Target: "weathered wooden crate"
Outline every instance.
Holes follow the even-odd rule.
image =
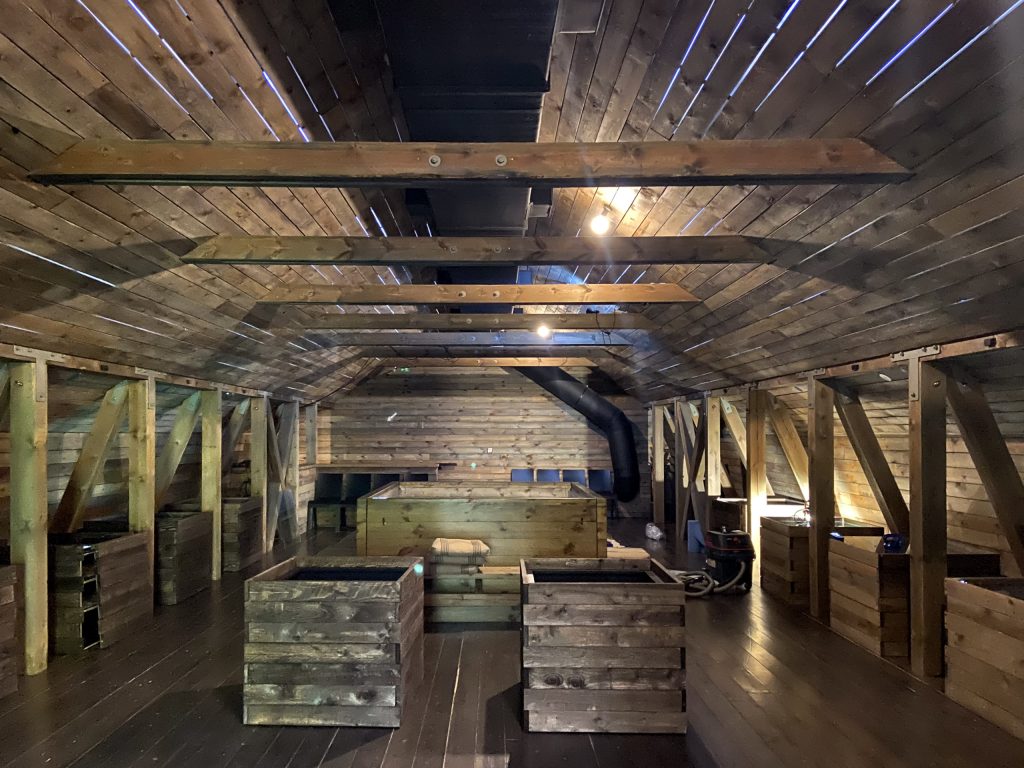
[[[1024,739],[1024,579],[990,578],[946,579],[946,626],[947,634],[945,691],[952,699],[1019,738]]]
[[[243,497],[222,497],[222,570],[229,572],[239,572],[263,557],[261,535],[262,496],[247,496]],[[202,510],[198,498],[186,501],[178,502],[173,506],[177,511],[197,513]]]
[[[16,567],[12,565],[0,566],[0,697],[6,696],[16,691],[18,686],[18,644],[16,639],[17,613],[16,595],[17,583]]]
[[[522,561],[523,625],[522,659],[524,724],[529,731],[639,733],[685,733],[685,587],[657,561],[636,559],[531,559]]]
[[[423,676],[423,560],[417,557],[298,557],[286,561],[248,580],[245,587],[244,720],[245,724],[363,726],[398,727],[408,690]]]
[[[830,623],[833,630],[855,643],[884,658],[905,659],[909,657],[909,556],[905,554],[877,553],[880,537],[853,537],[843,541],[831,540],[829,557]]]
[[[211,514],[174,509],[164,509],[156,518],[156,593],[158,602],[163,605],[173,605],[208,588],[211,583],[211,572],[213,522]]]
[[[810,578],[809,561],[809,524],[794,517],[762,517],[761,522],[760,544],[761,548],[759,558],[762,590],[796,608],[805,609],[809,606]],[[845,536],[872,536],[879,537],[885,532],[883,527],[855,520],[847,520],[835,529]]]
[[[144,533],[116,533],[83,531],[75,534],[50,536],[50,633],[51,649],[58,654],[72,654],[97,644],[105,648],[130,634],[153,619],[153,587],[149,575],[148,535]]]
[[[524,557],[566,556],[603,557],[607,552],[607,500],[573,483],[428,482],[399,481],[358,499],[356,512],[357,552],[367,555],[415,554],[427,557],[434,538],[482,539],[490,548],[486,567],[481,574],[441,580],[431,578],[427,580],[426,620],[434,622],[507,623],[520,621],[519,562]]]

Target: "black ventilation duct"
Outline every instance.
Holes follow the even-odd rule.
[[[631,502],[637,495],[640,485],[639,465],[632,424],[623,412],[582,383],[559,368],[551,367],[520,367],[515,369],[541,387],[584,416],[600,431],[604,434],[608,442],[614,478],[614,494],[620,502]]]

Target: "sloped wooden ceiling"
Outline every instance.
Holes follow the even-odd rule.
[[[1020,302],[1024,116],[1024,12],[1014,0],[695,0],[607,0],[596,34],[556,35],[540,141],[860,136],[915,172],[913,180],[899,185],[556,190],[551,216],[533,223],[536,233],[576,235],[595,213],[607,211],[619,236],[741,234],[764,238],[774,264],[536,270],[538,279],[559,282],[679,282],[704,302],[644,310],[658,330],[634,333],[636,346],[602,353],[600,365],[641,398],[661,398],[685,388],[706,389],[1024,325],[1024,302]],[[333,2],[334,16],[324,0],[291,2],[224,0],[0,0],[5,19],[0,44],[0,340],[275,390],[285,396],[318,396],[372,371],[360,348],[331,348],[331,332],[306,332],[303,321],[322,308],[280,310],[278,328],[254,302],[270,288],[299,284],[408,282],[415,276],[402,269],[182,265],[179,257],[212,234],[415,234],[400,194],[374,190],[104,187],[43,188],[25,181],[25,172],[63,147],[50,129],[85,137],[399,140],[404,131],[371,2]]]

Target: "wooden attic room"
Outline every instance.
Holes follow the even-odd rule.
[[[297,768],[1006,767],[1024,766],[1024,120],[1024,0],[0,0],[0,766]]]

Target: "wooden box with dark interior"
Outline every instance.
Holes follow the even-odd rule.
[[[945,691],[952,699],[1019,738],[1024,740],[1024,578],[970,578],[966,579],[947,579],[945,586],[946,602],[945,626],[947,635]]]
[[[603,559],[528,559],[521,562],[523,604],[522,663],[524,726],[531,731],[639,733],[685,733],[685,593],[683,584],[658,562],[647,558]]]
[[[263,557],[261,537],[262,496],[243,496],[241,497],[223,497],[222,502],[222,567],[225,572],[240,572]],[[195,499],[176,503],[174,508],[180,512],[199,513],[201,509],[199,500]]]
[[[173,605],[208,588],[211,583],[211,568],[213,525],[212,514],[169,508],[161,511],[156,518],[156,594],[158,602],[163,605]]]
[[[144,533],[127,533],[83,531],[73,534],[60,534],[50,536],[49,581],[50,587],[50,646],[57,654],[72,654],[93,646],[108,647],[152,620],[153,610],[153,586],[148,573],[148,535]]]
[[[293,557],[248,580],[245,586],[244,723],[258,725],[299,725],[399,727],[407,693],[423,676],[423,559],[412,557],[318,557]]]

